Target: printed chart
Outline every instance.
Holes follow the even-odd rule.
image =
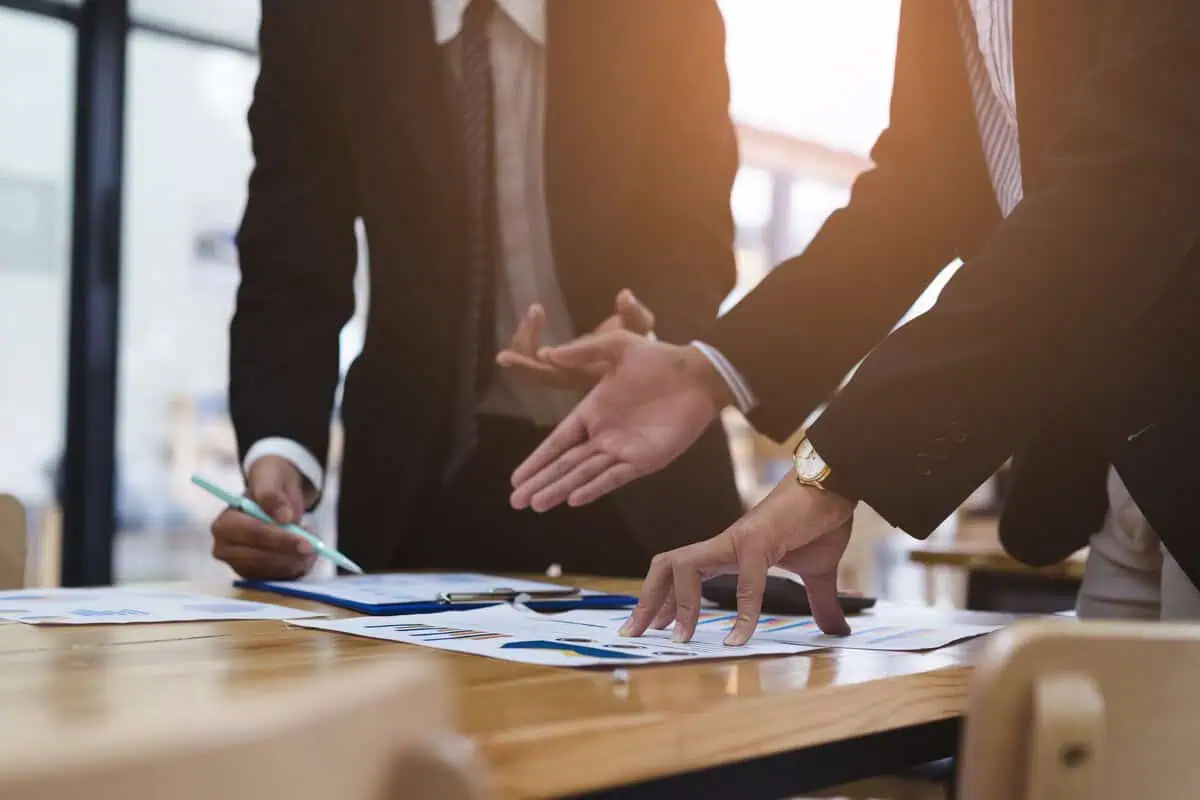
[[[684,645],[671,642],[670,633],[654,631],[639,639],[621,638],[612,611],[579,610],[548,616],[504,604],[481,609],[434,614],[304,621],[292,623],[303,627],[400,642],[527,663],[551,666],[625,666],[704,659],[793,654],[814,648],[784,643],[755,641],[741,648],[724,647],[719,638],[704,636]]]
[[[1003,626],[992,624],[965,624],[946,621],[945,616],[936,610],[913,609],[901,611],[884,610],[850,617],[851,635],[835,636],[822,633],[811,617],[775,616],[761,616],[752,641],[767,641],[818,647],[896,651],[918,651],[935,649],[963,640],[993,632]],[[697,628],[697,635],[714,633],[721,639],[732,628],[736,615],[730,612],[703,610]],[[620,626],[628,615],[604,612],[611,623]]]
[[[1000,625],[950,623],[941,612],[918,610],[891,611],[852,617],[852,633],[845,637],[822,634],[810,617],[762,616],[755,637],[744,647],[728,647],[722,643],[736,616],[728,612],[704,610],[692,641],[680,645],[671,641],[671,631],[648,631],[640,638],[624,638],[617,634],[629,613],[604,610],[577,610],[547,615],[503,605],[476,610],[445,613],[295,622],[299,626],[528,663],[557,666],[629,665],[713,658],[734,658],[798,653],[827,648],[908,651],[928,650],[995,631]]]
[[[0,618],[28,624],[53,625],[78,625],[232,620],[239,619],[272,620],[290,620],[323,616],[318,613],[269,604],[167,590],[126,588],[71,589],[55,588],[0,592]]]

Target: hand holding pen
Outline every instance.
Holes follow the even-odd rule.
[[[299,578],[311,571],[318,557],[325,557],[344,569],[354,572],[361,572],[357,565],[297,525],[305,509],[304,480],[296,468],[284,459],[268,455],[254,463],[247,476],[247,498],[233,496],[199,477],[192,481],[230,506],[218,516],[212,525],[214,557],[228,564],[240,577],[251,580],[291,580]]]

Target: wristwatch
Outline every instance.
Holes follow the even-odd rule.
[[[794,452],[793,459],[796,480],[802,485],[834,493],[853,503],[857,503],[861,499],[852,488],[846,485],[843,475],[834,476],[830,467],[818,453],[810,440],[804,434]]]
[[[803,485],[825,490],[825,481],[831,473],[831,469],[816,450],[806,435],[801,438],[794,452],[793,457],[796,480]]]

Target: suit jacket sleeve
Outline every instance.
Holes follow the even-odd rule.
[[[1189,0],[1163,0],[1153,3],[1125,3],[1123,18],[1113,19],[1094,66],[1078,84],[1062,114],[1058,137],[1037,166],[1038,184],[985,244],[980,254],[950,282],[932,311],[891,335],[871,356],[809,434],[828,463],[889,521],[916,535],[926,535],[1010,454],[1022,447],[1062,409],[1066,398],[1082,396],[1103,377],[1106,352],[1113,352],[1177,276],[1200,235],[1200,96],[1194,76],[1200,73],[1200,18]],[[1110,443],[1131,431],[1106,430]]]
[[[636,271],[631,289],[656,315],[656,333],[667,341],[686,342],[713,323],[722,300],[732,291],[736,278],[733,246],[734,230],[729,196],[738,165],[737,141],[729,110],[729,82],[725,65],[725,39],[723,19],[715,1],[676,0],[672,3],[640,3],[637,15],[655,15],[652,66],[638,80],[652,82],[646,113],[652,116],[645,128],[646,145],[642,151],[637,213],[654,222],[641,225],[653,239],[640,250],[668,258],[644,265]]]
[[[999,537],[1004,550],[1019,561],[1034,566],[1056,564],[1088,544],[1091,535],[1100,530],[1108,510],[1107,481],[1110,458],[1089,431],[1083,430],[1070,419],[1057,419],[1049,430],[1039,433],[1022,451],[1014,455],[1008,490],[1003,498],[1003,509],[999,525]]]
[[[354,311],[353,280],[356,263],[355,215],[345,151],[332,111],[314,102],[318,91],[293,8],[282,0],[264,1],[260,34],[261,68],[249,114],[255,164],[249,183],[248,202],[237,238],[241,277],[230,334],[230,405],[242,459],[253,443],[268,437],[284,437],[302,445],[324,464],[328,452],[330,416],[339,375],[339,333]]]
[[[848,207],[833,214],[802,254],[779,265],[704,337],[704,341],[721,351],[743,376],[759,402],[750,419],[758,430],[780,441],[789,437],[811,412],[832,394],[846,374],[888,333],[937,274],[955,258],[952,213],[957,204],[948,200],[937,131],[929,128],[928,89],[916,72],[923,69],[925,38],[920,17],[924,4],[903,4],[890,123],[871,152],[875,166],[856,180]]]

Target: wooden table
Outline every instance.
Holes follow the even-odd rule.
[[[952,543],[944,545],[925,545],[910,551],[910,559],[929,568],[946,567],[964,571],[967,579],[965,604],[968,609],[988,611],[1016,611],[1028,613],[1049,613],[1073,609],[1086,562],[1086,550],[1078,552],[1060,563],[1043,567],[1030,567],[1014,559],[996,544],[984,543]]]
[[[1055,577],[1082,579],[1087,550],[1082,550],[1060,563],[1043,567],[1031,567],[1018,561],[1001,549],[993,546],[957,543],[937,546],[931,545],[921,546],[910,551],[910,557],[915,562],[935,566],[941,565],[967,569],[1037,574]]]
[[[982,644],[977,640],[925,654],[834,650],[813,655],[629,669],[627,682],[610,670],[555,669],[422,649],[442,661],[459,688],[460,728],[476,741],[501,797],[600,796],[676,796],[779,797],[892,771],[953,754],[973,655]],[[0,622],[0,736],[10,737],[91,725],[118,715],[160,715],[222,696],[252,696],[299,683],[352,664],[406,657],[411,651],[404,645],[291,627],[279,622],[241,622],[43,628]],[[223,593],[327,611],[317,604],[270,595],[217,589]],[[633,582],[574,580],[582,585],[629,591]]]

